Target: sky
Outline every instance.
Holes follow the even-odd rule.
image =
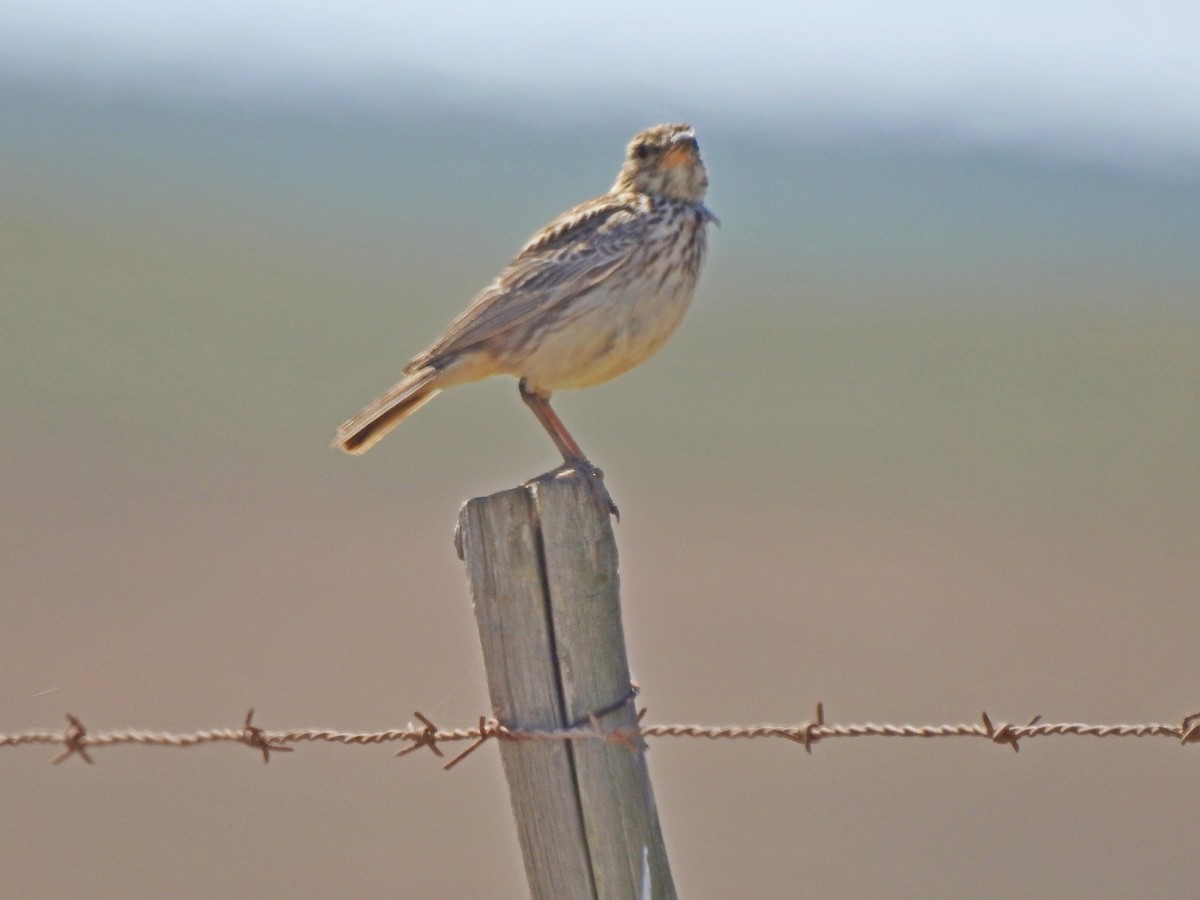
[[[928,0],[906,3],[643,3],[615,0],[600,4],[495,3],[275,2],[114,0],[103,4],[64,0],[29,0],[0,6],[0,34],[8,35],[4,68],[22,75],[64,74],[100,83],[147,83],[159,88],[241,95],[316,92],[362,103],[389,97],[417,78],[432,79],[454,92],[483,99],[512,91],[566,108],[676,101],[683,105],[811,128],[921,129],[951,140],[1041,148],[1056,154],[1191,175],[1200,156],[1200,58],[1200,6],[1186,2],[1015,2],[1002,5]]]

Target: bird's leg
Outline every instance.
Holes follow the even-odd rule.
[[[603,482],[603,472],[592,464],[549,403],[549,395],[544,395],[530,389],[525,379],[519,381],[520,396],[550,436],[563,457],[563,465],[531,480],[527,484],[577,475],[584,477],[597,499],[619,520],[619,511]]]

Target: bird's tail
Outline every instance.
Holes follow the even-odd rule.
[[[363,454],[408,416],[434,397],[443,388],[438,382],[441,370],[432,366],[425,366],[410,373],[386,393],[352,418],[339,427],[333,446],[355,455]]]

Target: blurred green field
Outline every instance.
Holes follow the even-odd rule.
[[[665,355],[636,376],[564,404],[598,411],[577,425],[611,452],[674,457],[689,481],[704,479],[716,491],[753,489],[743,476],[786,459],[799,497],[817,490],[899,492],[901,502],[957,497],[1001,505],[1103,501],[1173,507],[1188,501],[1200,442],[1198,351],[1200,263],[1191,249],[1198,223],[1197,186],[1047,162],[900,147],[807,145],[765,133],[726,133],[700,123],[714,183],[710,204],[723,216],[695,311]],[[27,425],[7,440],[64,429],[63,441],[117,439],[115,465],[128,453],[169,466],[170,448],[339,482],[345,470],[316,437],[379,390],[456,313],[531,231],[561,208],[606,188],[629,126],[619,122],[588,136],[525,132],[503,122],[401,110],[400,115],[170,106],[163,100],[25,95],[7,111],[18,127],[5,155],[3,401]],[[478,394],[439,401],[459,440],[399,436],[391,453],[429,455],[467,469],[482,456],[471,443],[477,416],[520,458],[528,425],[513,400]]]

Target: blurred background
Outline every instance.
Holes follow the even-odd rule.
[[[694,124],[712,177],[709,205],[721,219],[692,312],[670,345],[644,368],[590,392],[558,395],[555,406],[604,471],[617,502],[626,631],[649,722],[801,723],[822,699],[830,722],[1054,721],[1175,722],[1198,709],[1196,646],[1200,581],[1200,110],[1197,6],[1183,3],[638,4],[420,4],[40,1],[0,7],[0,509],[0,732],[62,727],[68,710],[92,729],[237,727],[251,705],[261,726],[374,730],[405,725],[417,709],[445,727],[468,726],[488,710],[475,626],[450,531],[462,500],[509,487],[558,462],[510,381],[496,379],[445,394],[361,460],[328,449],[337,425],[382,391],[544,221],[611,185],[630,135],[660,120]],[[676,881],[683,897],[889,896],[1176,897],[1194,893],[1196,752],[1166,741],[1026,741],[1019,754],[981,742],[830,741],[809,756],[786,743],[655,742],[649,761]],[[117,748],[50,767],[51,747],[7,750],[0,761],[0,869],[10,897],[525,896],[526,887],[497,752],[488,747],[448,774],[429,755],[308,745],[265,766],[245,747]]]

